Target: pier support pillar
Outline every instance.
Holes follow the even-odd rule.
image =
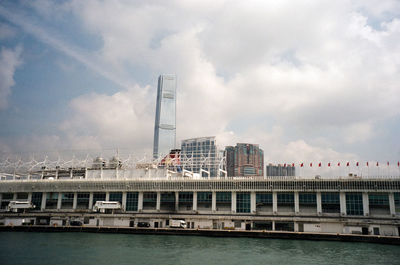
[[[250,203],[251,213],[255,214],[256,212],[256,192],[251,192],[250,197]]]
[[[394,195],[393,193],[389,193],[389,199],[390,213],[392,217],[395,217],[396,213],[395,204]]]
[[[322,215],[322,203],[321,192],[317,192],[316,195],[317,210],[317,214],[320,215]]]
[[[193,211],[196,212],[197,210],[197,192],[193,192]]]
[[[45,210],[46,206],[47,193],[45,192],[42,193],[42,199],[41,204],[40,208],[41,206],[41,211]]]
[[[175,192],[175,210],[176,212],[179,211],[179,192]]]
[[[122,209],[124,213],[126,210],[127,193],[128,192],[123,192],[122,195]]]
[[[296,215],[300,213],[299,202],[299,194],[298,192],[294,192],[294,203],[295,213]]]
[[[77,199],[78,195],[76,191],[74,194],[73,203],[73,210],[76,210],[77,206]]]
[[[273,213],[275,216],[278,212],[277,199],[277,192],[273,192],[272,195],[272,203]],[[274,223],[273,224],[274,226]]]
[[[160,211],[161,201],[161,192],[157,192],[156,205],[156,210],[159,211]]]
[[[89,210],[92,210],[93,208],[93,192],[90,192],[89,195],[89,205],[88,206]]]
[[[143,192],[139,192],[138,195],[138,210],[139,212],[143,211]]]
[[[231,205],[231,209],[232,213],[236,213],[236,192],[234,191],[232,192]]]
[[[212,193],[212,212],[215,213],[216,211],[216,193],[214,190]]]
[[[110,200],[110,193],[108,192],[106,192],[106,196],[105,200],[108,201]]]
[[[346,216],[346,196],[345,192],[340,192],[340,215],[342,216]]]
[[[58,193],[57,202],[57,210],[60,210],[62,205],[62,193],[60,192]]]
[[[27,201],[30,202],[32,201],[32,192],[29,192],[28,195]],[[1,204],[1,199],[0,201],[0,206]]]
[[[364,216],[369,216],[369,199],[368,194],[367,192],[363,192],[362,194],[363,210]]]

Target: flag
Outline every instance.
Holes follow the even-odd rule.
[[[387,163],[387,166],[389,166],[389,160]]]
[[[340,162],[338,162],[338,166],[340,167]]]
[[[359,162],[356,162],[356,166],[358,167],[359,166]]]
[[[346,166],[349,166],[349,162],[347,162]]]
[[[377,161],[376,166],[379,166],[379,162],[378,163]]]
[[[293,169],[295,166],[295,164],[293,162],[292,165]]]
[[[286,163],[285,163],[283,167],[286,167]]]
[[[303,167],[303,163],[302,164],[301,162],[300,167]]]
[[[330,161],[328,164],[328,167],[332,166],[331,165]]]
[[[369,166],[369,162],[366,162],[367,168]]]
[[[318,166],[321,167],[321,161]]]
[[[399,160],[397,164],[398,166],[399,167],[400,167],[400,163]]]
[[[312,163],[310,163],[310,167],[312,167]]]

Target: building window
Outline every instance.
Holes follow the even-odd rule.
[[[346,193],[346,209],[347,215],[363,215],[363,206],[362,193]]]
[[[321,200],[322,208],[322,212],[327,213],[340,213],[340,195],[339,193],[329,192],[327,193],[321,193]]]
[[[212,202],[212,192],[198,192],[197,195],[197,199],[198,203],[211,202]]]
[[[127,193],[126,206],[126,211],[137,211],[138,209],[138,192],[129,192]]]
[[[122,205],[122,192],[111,192],[109,195],[109,201],[117,201],[121,203]]]
[[[73,207],[74,193],[62,193],[61,196],[62,194],[61,200],[62,198],[61,204],[61,208],[68,209],[72,209]]]
[[[42,200],[42,196],[43,196],[41,192],[36,192],[32,193],[32,196],[31,201],[34,206],[35,204],[35,209],[38,210],[42,209],[41,208]]]
[[[312,205],[316,205],[316,194],[314,193],[299,193],[299,205],[308,205],[308,206]]]
[[[89,201],[90,195],[89,193],[78,193],[77,196],[77,209],[88,209],[89,205]]]
[[[387,194],[372,193],[368,195],[369,199],[369,205],[370,207],[379,206],[377,207],[384,206],[389,206],[389,199],[388,194]]]
[[[219,203],[231,203],[231,192],[216,192],[216,202]]]
[[[55,209],[57,208],[58,196],[60,194],[56,193],[47,193],[46,198],[46,209]]]
[[[3,193],[2,196],[1,205],[1,209],[5,209],[9,204],[10,201],[13,200],[13,193]]]
[[[105,201],[106,199],[106,193],[93,193],[93,205],[95,205],[97,201]]]
[[[250,213],[251,208],[250,203],[250,193],[240,192],[236,194],[236,212],[241,213]]]
[[[164,202],[170,203],[174,203],[175,201],[175,192],[169,192],[167,193],[161,193],[161,200],[162,204],[163,202],[166,203]]]
[[[183,202],[192,203],[193,201],[193,192],[180,192],[179,195],[179,200],[180,204],[181,202],[185,203]]]
[[[272,198],[272,193],[256,193],[256,202],[257,206],[266,205],[272,205],[273,197]]]
[[[294,205],[294,193],[277,193],[277,205],[280,206],[285,206]]]
[[[146,192],[148,193],[143,193],[143,203],[156,203],[157,201],[157,193],[153,192]]]

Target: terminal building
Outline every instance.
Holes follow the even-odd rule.
[[[6,172],[4,169],[0,175],[0,225],[69,225],[77,222],[84,226],[108,226],[125,227],[148,226],[152,228],[169,227],[172,220],[184,220],[187,224],[187,229],[222,229],[284,231],[399,236],[400,224],[400,178],[347,177],[335,178],[289,177],[231,177],[221,176],[212,178],[190,175],[149,164],[128,167],[117,162],[117,167],[106,162],[100,164],[66,168],[43,166],[34,170]],[[30,207],[12,208],[15,202],[26,203]],[[98,211],[98,206],[107,202],[114,206]]]

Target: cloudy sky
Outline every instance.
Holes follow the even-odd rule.
[[[115,0],[103,1],[54,1],[40,0],[36,1],[0,1],[0,150],[3,155],[48,152],[114,150],[118,148],[123,152],[152,154],[157,78],[160,73],[174,73],[178,75],[177,139],[216,135],[221,147],[239,142],[259,143],[264,150],[266,162],[294,162],[381,161],[396,164],[400,156],[400,2],[395,0],[308,1],[205,1],[119,1]]]

